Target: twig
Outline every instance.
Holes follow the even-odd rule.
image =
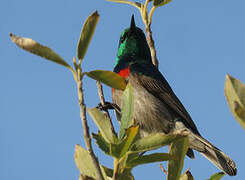
[[[101,105],[104,106],[105,104],[105,100],[103,90],[103,88],[100,82],[98,81],[96,81],[96,84],[98,89],[98,93],[100,100]],[[114,128],[112,121],[112,120],[108,111],[109,110],[105,110],[105,114],[109,119],[109,121],[111,125],[111,129],[113,133],[115,136],[116,138],[117,136],[117,135]]]
[[[98,160],[93,151],[91,143],[91,138],[89,132],[89,128],[87,123],[86,112],[86,106],[84,102],[84,97],[82,85],[81,65],[81,62],[80,60],[78,66],[77,70],[77,74],[78,76],[77,81],[78,95],[80,110],[80,115],[82,122],[84,139],[87,149],[91,157],[91,158],[96,170],[96,175],[98,180],[104,180],[101,170]]]
[[[118,177],[119,163],[117,159],[114,159],[114,164],[113,177],[112,179],[115,180],[119,179],[118,178]]]
[[[145,29],[145,30],[147,34],[147,40],[150,50],[152,59],[152,63],[158,68],[158,64],[159,64],[157,59],[155,47],[153,38],[152,37],[151,24],[146,24]]]
[[[161,163],[159,164],[160,168],[165,175],[167,175],[167,171],[166,171]]]
[[[146,0],[145,5],[144,3],[144,7],[141,11],[141,16],[143,21],[145,25],[145,30],[147,34],[147,42],[149,46],[151,54],[152,59],[152,63],[158,68],[158,64],[159,64],[157,59],[155,47],[154,42],[152,35],[151,27],[152,19],[153,14],[156,8],[157,7],[153,6],[149,13],[149,16],[147,12],[147,11],[149,0]]]

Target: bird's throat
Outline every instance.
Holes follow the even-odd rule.
[[[118,74],[120,74],[118,75],[124,78],[128,77],[130,72],[129,68],[127,66],[127,68],[120,70]]]
[[[129,68],[127,68],[129,67],[125,68],[119,71],[118,74],[120,76],[124,78],[128,77],[130,72]],[[112,88],[112,93],[114,93],[114,88]]]

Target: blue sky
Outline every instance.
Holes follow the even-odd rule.
[[[83,70],[88,71],[96,69],[112,70],[115,60],[119,37],[122,30],[129,26],[131,14],[135,14],[136,25],[143,27],[138,11],[127,5],[117,4],[101,0],[86,1],[82,0],[67,1],[63,0],[44,1],[21,0],[2,0],[0,4],[0,52],[1,66],[0,74],[1,90],[0,113],[0,179],[6,180],[19,179],[29,180],[34,179],[77,179],[79,174],[74,162],[73,157],[75,144],[83,145],[81,124],[77,100],[76,87],[70,72],[61,66],[51,63],[18,48],[10,41],[9,32],[22,36],[31,38],[50,47],[71,63],[72,57],[76,55],[76,48],[82,24],[90,13],[97,9],[101,15],[99,23],[83,64]],[[157,9],[153,17],[152,29],[157,51],[157,55],[160,61],[160,70],[168,80],[172,87],[191,115],[202,135],[230,156],[237,163],[238,175],[232,179],[245,179],[244,141],[245,133],[233,117],[225,100],[224,91],[225,74],[228,73],[244,82],[245,82],[245,52],[244,48],[245,36],[244,10],[245,2],[241,0],[233,2],[227,0],[209,1],[200,1],[192,0],[180,1],[174,0],[169,5]],[[193,160],[186,158],[184,170],[189,167],[195,179],[205,179],[219,170],[199,154],[195,153],[197,158]],[[136,179],[164,179],[163,175],[157,163],[136,168],[133,172]],[[84,84],[87,107],[95,107],[99,100],[97,93],[95,82],[86,78]],[[111,159],[96,149],[100,161],[108,166],[112,164]],[[111,101],[110,89],[105,87],[106,100]],[[98,131],[89,118],[90,130],[94,132]],[[223,179],[231,179],[226,175]]]

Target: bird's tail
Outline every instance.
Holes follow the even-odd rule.
[[[193,133],[191,133],[190,138],[190,148],[194,148],[193,149],[198,151],[205,157],[220,169],[226,173],[231,176],[235,176],[237,173],[235,162],[230,158],[223,152],[209,142],[205,139],[200,136]]]

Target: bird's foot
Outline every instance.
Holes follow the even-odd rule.
[[[113,109],[119,113],[121,113],[121,111],[118,105],[115,104],[110,102],[105,102],[103,106],[101,103],[98,104],[96,108],[97,108],[102,111],[106,111],[110,109]]]

